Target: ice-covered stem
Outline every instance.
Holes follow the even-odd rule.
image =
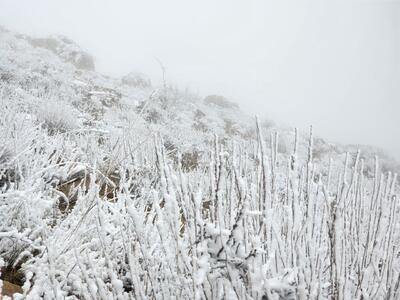
[[[309,139],[308,151],[306,169],[306,182],[305,197],[304,202],[305,200],[305,218],[307,219],[309,215],[309,208],[310,196],[311,190],[310,192],[312,181],[313,183],[313,171],[312,173],[313,167],[313,128],[314,127],[310,126]]]
[[[277,186],[277,180],[276,176],[277,170],[276,171],[277,167],[278,159],[277,161],[278,150],[279,134],[280,133],[276,132],[275,133],[271,133],[271,207],[275,205],[277,201],[277,196],[276,192]]]
[[[296,170],[295,169],[296,164],[297,160],[298,144],[298,129],[296,128],[295,127],[294,134],[293,152],[291,156],[290,166],[292,171]]]
[[[1,271],[3,267],[5,264],[3,258],[0,257],[0,295],[2,295],[3,280],[2,282],[1,278]]]
[[[260,209],[263,213],[263,217],[261,220],[260,229],[264,223],[263,219],[267,216],[265,216],[268,204],[267,205],[268,199],[268,191],[267,193],[268,185],[268,178],[267,176],[268,172],[268,168],[267,163],[268,159],[266,153],[266,148],[262,131],[258,117],[256,117],[257,136],[258,150],[258,155],[260,162],[261,172],[260,185],[260,191],[259,193],[260,197],[259,199]],[[269,206],[273,205],[270,202]]]

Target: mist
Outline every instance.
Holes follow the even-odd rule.
[[[0,5],[0,24],[11,30],[38,36],[53,34],[62,34],[70,37],[95,57],[97,70],[105,74],[120,76],[132,71],[138,71],[148,74],[155,83],[161,81],[160,59],[167,69],[167,81],[182,88],[188,88],[202,96],[210,94],[221,94],[237,102],[245,112],[274,120],[279,124],[305,129],[310,125],[314,126],[316,134],[334,142],[371,145],[382,148],[400,159],[400,2],[396,1],[217,1],[206,0],[200,1],[23,1],[1,0]]]

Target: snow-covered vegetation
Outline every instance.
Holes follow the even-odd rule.
[[[395,174],[397,165],[386,156],[381,160],[374,157],[375,150],[329,144],[309,133],[304,133],[276,127],[270,122],[257,122],[243,114],[236,106],[221,96],[209,96],[203,101],[196,95],[169,86],[153,87],[145,76],[128,75],[129,82],[103,76],[91,70],[82,70],[53,51],[32,45],[30,39],[0,29],[0,290],[11,283],[21,287],[14,299],[400,299],[400,214],[398,180]]]

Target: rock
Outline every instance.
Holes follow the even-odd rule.
[[[131,72],[122,78],[122,83],[129,86],[133,87],[146,88],[151,86],[151,81],[145,74],[137,72]]]
[[[204,100],[204,101],[206,104],[210,104],[223,108],[232,108],[236,109],[240,107],[235,103],[230,101],[226,98],[224,96],[216,95],[208,95]]]
[[[91,55],[84,51],[76,44],[71,40],[63,36],[53,36],[46,38],[33,38],[25,36],[25,38],[29,43],[35,47],[43,48],[48,50],[54,53],[66,62],[72,63],[76,68],[84,70],[93,71],[95,70],[95,66],[93,57]]]

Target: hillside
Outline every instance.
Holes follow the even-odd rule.
[[[330,144],[319,137],[278,126],[267,120],[258,121],[242,112],[238,106],[222,96],[212,95],[201,97],[168,85],[154,86],[145,74],[133,72],[121,78],[112,78],[95,72],[95,59],[66,37],[34,38],[0,29],[0,253],[1,279],[6,283],[22,287],[15,299],[354,299],[399,299],[400,232],[398,177],[399,164],[374,147]]]

